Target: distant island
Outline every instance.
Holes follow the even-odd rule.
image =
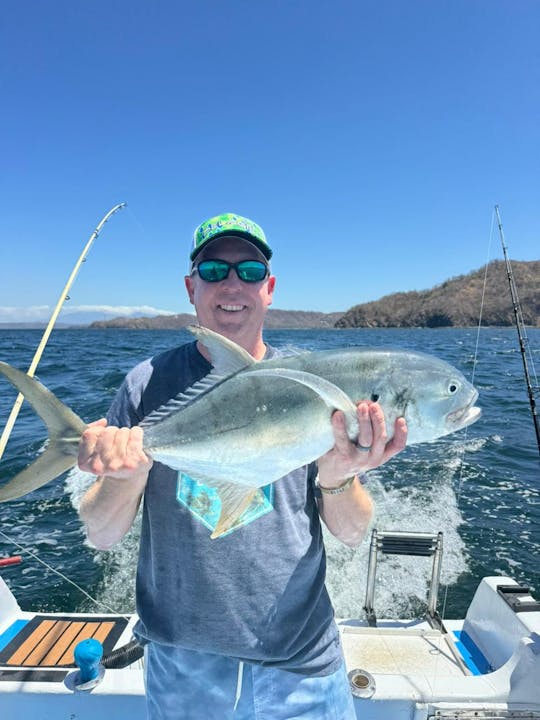
[[[486,273],[487,279],[484,296],[482,323],[486,326],[509,326],[514,323],[514,319],[505,264],[498,259],[475,271],[450,279],[428,290],[393,293],[375,301],[357,305],[345,312],[327,313],[270,309],[265,324],[266,329],[323,328],[458,327],[474,326],[478,324]],[[525,325],[540,327],[540,261],[514,261],[511,266],[519,294]],[[183,314],[150,318],[119,318],[91,323],[91,328],[116,327],[150,329],[179,329],[194,321],[194,315]]]
[[[496,260],[481,268],[468,274],[452,278],[429,290],[390,294],[376,301],[353,306],[337,321],[336,326],[342,328],[365,327],[431,327],[462,327],[478,325],[486,274],[487,278],[483,302],[482,325],[487,326],[509,326],[515,323],[505,264],[502,260]],[[516,283],[525,325],[540,327],[540,261],[513,261],[512,271]]]
[[[317,312],[270,309],[265,320],[265,329],[281,329],[334,328],[338,320],[343,316],[343,312],[327,313]],[[177,330],[197,321],[195,315],[187,314],[165,316],[132,318],[116,318],[109,320],[91,322],[90,328],[119,328],[142,329],[168,329]]]
[[[452,278],[428,290],[392,293],[374,301],[357,305],[346,311],[329,313],[311,311],[270,309],[265,320],[265,329],[312,329],[349,328],[470,327],[478,324],[483,295],[482,325],[487,326],[510,326],[515,323],[505,264],[500,260],[496,260],[483,267],[468,274]],[[524,321],[527,326],[540,327],[540,260],[534,261],[512,261],[512,270],[518,290]],[[154,317],[118,317],[113,319],[96,321],[75,327],[171,330],[178,330],[195,321],[195,315],[187,313],[173,315],[161,315]],[[46,323],[0,323],[0,329],[33,328],[44,328]],[[65,323],[56,325],[58,329],[73,327]],[[484,293],[484,279],[487,273],[487,281]]]

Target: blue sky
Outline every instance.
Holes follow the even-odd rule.
[[[191,311],[182,283],[193,228],[206,217],[228,210],[249,216],[263,226],[275,251],[273,269],[278,278],[274,308],[338,311],[392,292],[426,288],[485,264],[494,204],[499,203],[511,257],[520,261],[540,258],[540,3],[536,0],[297,0],[75,1],[3,3],[0,15],[0,76],[2,99],[0,125],[0,322],[48,317],[80,251],[101,217],[121,200],[129,206],[109,221],[80,272],[66,307],[142,308],[174,312]],[[501,256],[496,234],[490,257]]]

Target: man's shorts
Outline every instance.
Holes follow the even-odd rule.
[[[356,716],[344,665],[331,675],[311,677],[274,668],[241,663],[231,658],[150,643],[145,647],[145,674],[148,715],[148,720],[355,720]]]

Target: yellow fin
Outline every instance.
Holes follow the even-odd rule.
[[[40,487],[75,466],[77,458],[66,454],[56,444],[51,443],[42,455],[29,466],[7,482],[0,486],[0,503],[21,497]]]
[[[221,513],[217,524],[211,536],[211,539],[216,539],[230,530],[239,520],[242,515],[251,504],[258,494],[262,494],[262,491],[256,487],[250,487],[228,483],[220,483],[216,488],[218,491],[221,502]]]
[[[85,423],[71,410],[60,401],[57,397],[34,378],[4,362],[0,362],[0,372],[25,398],[32,406],[46,425],[49,432],[49,443],[44,453],[28,467],[6,483],[0,486],[0,502],[18,498],[34,490],[52,480],[76,464],[80,438],[86,427]]]

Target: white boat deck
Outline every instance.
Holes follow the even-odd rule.
[[[509,578],[483,578],[464,619],[444,622],[447,633],[435,629],[425,620],[379,620],[377,626],[354,618],[338,621],[357,717],[363,720],[429,720],[433,718],[523,718],[540,720],[540,609],[532,597]],[[133,617],[126,623],[124,617],[68,614],[44,616],[23,612],[0,577],[0,718],[8,720],[30,717],[36,720],[55,720],[72,717],[78,720],[93,720],[100,716],[123,720],[143,720],[145,713],[143,670],[141,659],[121,669],[106,669],[100,683],[88,693],[76,688],[78,672],[71,657],[76,642],[84,636],[103,637],[110,650],[123,646],[130,640]],[[516,589],[514,606],[509,605],[498,591],[500,586]]]
[[[342,643],[348,669],[358,668],[367,670],[372,674],[390,674],[408,676],[422,676],[431,678],[435,675],[446,678],[461,677],[471,674],[452,652],[449,643],[453,642],[452,638],[448,638],[439,631],[424,627],[360,627],[345,622],[340,624]]]

